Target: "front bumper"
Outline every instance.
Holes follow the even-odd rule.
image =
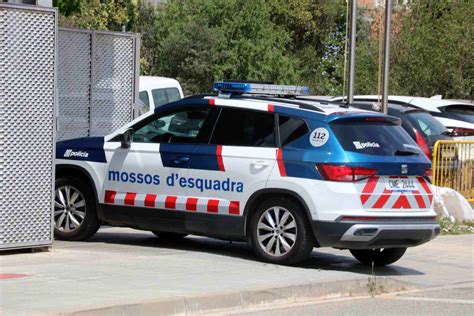
[[[320,247],[329,247],[351,249],[399,248],[400,247],[411,247],[420,245],[429,241],[437,236],[440,232],[440,225],[434,220],[426,220],[420,219],[416,220],[410,219],[390,219],[389,218],[375,221],[351,221],[347,222],[339,221],[313,221],[312,226],[314,235]]]

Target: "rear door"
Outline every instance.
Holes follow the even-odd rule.
[[[209,144],[200,144],[193,154],[189,168],[188,187],[188,201],[187,210],[212,216],[207,218],[191,216],[187,224],[188,229],[198,231],[203,229],[216,231],[220,230],[218,217],[225,220],[226,216],[243,218],[243,208],[250,195],[256,191],[265,187],[267,180],[276,161],[277,150],[275,128],[275,117],[273,113],[228,107],[222,107],[218,119],[213,131]]]
[[[377,175],[368,179],[356,182],[357,189],[359,192],[363,208],[381,210],[386,209],[427,210],[431,207],[432,193],[429,183],[424,177],[425,171],[431,167],[430,161],[426,157],[413,140],[397,122],[381,118],[370,117],[364,118],[338,120],[331,123],[331,127],[350,160],[354,166],[377,169]]]

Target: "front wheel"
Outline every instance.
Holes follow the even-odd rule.
[[[361,250],[357,249],[350,249],[351,254],[360,262],[368,265],[372,265],[372,261],[375,266],[382,266],[391,264],[399,260],[405,253],[407,248],[386,248],[382,249],[365,249]]]
[[[263,202],[258,208],[251,218],[250,232],[250,242],[254,250],[259,257],[265,261],[272,263],[283,264],[296,264],[308,258],[313,248],[313,241],[310,227],[299,204],[291,200],[283,198],[272,198]]]
[[[72,240],[70,241],[84,240],[96,233],[100,226],[100,222],[97,216],[95,202],[94,194],[89,185],[82,180],[77,178],[60,178],[55,180],[54,220],[54,233],[56,238],[64,240]]]

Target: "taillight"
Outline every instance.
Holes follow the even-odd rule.
[[[424,172],[424,176],[431,184],[432,174],[432,170],[430,167],[428,170],[427,168]]]
[[[343,165],[320,164],[316,167],[325,180],[333,181],[348,182],[356,181],[371,177],[377,174],[377,170],[375,169],[359,167],[354,167]]]
[[[474,129],[466,128],[461,128],[455,127],[457,128],[453,128],[451,135],[454,137],[465,136],[474,136]]]
[[[425,139],[417,129],[414,129],[415,137],[416,142],[420,148],[431,161],[432,159],[431,152],[428,144]]]

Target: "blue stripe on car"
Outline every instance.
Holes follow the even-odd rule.
[[[76,160],[106,163],[107,162],[104,149],[104,137],[84,137],[86,138],[81,138],[57,142],[56,147],[56,159]]]

